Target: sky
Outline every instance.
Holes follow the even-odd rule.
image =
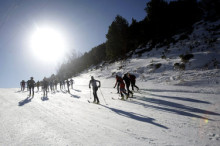
[[[120,15],[126,19],[130,23],[133,18],[139,21],[144,19],[147,15],[144,9],[148,0],[72,0],[9,0],[5,1],[1,0],[0,3],[0,88],[11,88],[20,87],[21,79],[26,81],[33,76],[35,81],[42,80],[44,76],[49,77],[52,73],[56,74],[57,69],[65,58],[63,58],[58,61],[50,62],[52,61],[45,61],[56,53],[52,50],[50,50],[51,54],[43,55],[44,53],[40,52],[42,56],[37,56],[33,51],[30,41],[34,33],[38,28],[45,27],[51,28],[60,34],[65,41],[65,50],[66,56],[72,52],[79,52],[83,53],[106,41],[106,36],[109,27],[114,20],[116,15]]]

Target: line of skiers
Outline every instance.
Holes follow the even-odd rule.
[[[126,98],[133,97],[134,86],[138,91],[139,89],[140,88],[136,86],[136,76],[129,73],[125,73],[127,74],[124,74],[123,79],[121,76],[117,75],[116,76],[116,82],[114,88],[117,86],[117,93],[119,93],[120,94],[122,98],[120,99],[124,100],[124,96],[125,94]],[[36,86],[39,92],[39,87],[42,86],[43,96],[46,97],[47,97],[47,95],[50,87],[51,92],[55,92],[55,89],[57,92],[57,84],[58,84],[57,80],[51,80],[49,81],[45,76],[42,82],[39,82],[39,80],[36,84],[35,81],[33,79],[33,77],[32,77],[26,82],[29,92],[29,96],[31,96],[31,90],[32,92],[32,96],[34,96],[34,87]],[[98,88],[102,87],[101,86],[101,82],[99,80],[95,80],[93,76],[91,76],[91,79],[89,83],[89,87],[90,89],[92,85],[94,100],[93,102],[99,104],[99,99],[97,95]],[[70,85],[73,90],[73,86],[74,80],[72,79],[68,80],[63,80],[59,82],[60,86],[60,90],[65,89],[65,83],[67,86],[67,90],[70,94],[69,86],[70,88]],[[25,87],[25,82],[23,79],[20,84],[21,84],[21,91],[24,91]],[[129,88],[130,88],[130,84],[132,88],[132,92]],[[126,88],[125,90],[125,86],[126,84]],[[97,84],[98,82],[98,86]],[[131,93],[131,97],[130,95]],[[91,93],[91,90],[90,91]]]
[[[120,93],[123,100],[124,100],[124,94],[126,97],[126,99],[129,97],[133,97],[133,93],[134,89],[135,86],[138,91],[139,89],[140,88],[136,86],[136,76],[129,73],[125,73],[127,74],[124,74],[123,79],[121,76],[117,75],[116,76],[116,82],[114,88],[117,86],[117,93]],[[130,84],[132,88],[132,90],[132,91],[129,88],[130,88]],[[126,88],[125,90],[125,86],[126,84]],[[127,88],[127,93],[126,91]],[[130,95],[131,93],[131,96]]]
[[[118,75],[116,75],[116,82],[114,88],[117,86],[117,93],[120,93],[122,98],[120,99],[124,100],[124,94],[126,97],[126,99],[130,97],[133,97],[133,93],[132,91],[134,91],[134,86],[138,91],[140,87],[136,86],[136,76],[129,73],[125,73],[127,74],[124,74],[123,78]],[[92,85],[94,100],[93,102],[99,104],[99,99],[97,95],[98,88],[102,87],[101,86],[101,82],[99,80],[95,80],[93,76],[91,76],[91,79],[89,83],[89,87],[90,89]],[[131,92],[129,88],[131,84],[132,90]],[[126,85],[127,91],[125,88],[125,83]],[[96,84],[99,83],[99,85]],[[132,96],[129,95],[131,94]]]
[[[35,83],[35,80],[34,82],[33,77],[31,77],[30,80],[29,79],[26,83],[23,79],[20,83],[21,89],[21,91],[24,91],[25,89],[25,84],[27,88],[27,92],[28,91],[30,92],[29,96],[31,96],[31,92],[33,97],[34,95],[34,87],[37,87],[37,91],[40,91],[40,86],[41,86],[43,93],[44,91],[44,96],[47,96],[47,92],[48,93],[50,89],[52,93],[53,92],[57,91],[57,89],[58,81],[56,79],[52,80],[50,80],[45,77],[44,78],[42,82],[39,81]],[[73,88],[74,80],[72,79],[69,80],[66,80],[60,81],[60,90],[65,89],[65,83],[67,86],[68,91],[70,94],[70,89],[69,91],[70,85],[73,90]]]

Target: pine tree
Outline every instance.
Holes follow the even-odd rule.
[[[106,35],[107,40],[106,45],[106,54],[108,59],[115,59],[119,57],[120,55],[124,55],[127,51],[127,47],[128,33],[127,35],[128,27],[128,23],[126,19],[121,16],[117,15],[115,19],[109,27],[108,33]]]

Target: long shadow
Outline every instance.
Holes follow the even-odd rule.
[[[131,112],[128,112],[114,108],[103,105],[100,106],[102,106],[109,109],[114,112],[118,114],[119,115],[124,116],[128,118],[129,118],[142,122],[144,122],[152,124],[161,128],[168,129],[169,129],[169,128],[163,125],[159,124],[155,122],[154,123],[155,119],[148,117],[146,117],[142,115]]]
[[[15,91],[15,93],[19,93],[23,91],[19,90],[17,91]]]
[[[69,93],[71,96],[72,97],[76,98],[80,98],[80,96]]]
[[[197,93],[210,94],[216,94],[214,93],[206,92],[202,91],[204,92],[195,91],[183,90],[174,90],[160,89],[140,89],[140,91],[147,91],[151,92],[149,91],[154,92],[176,92],[189,93]]]
[[[161,97],[165,98],[178,100],[190,102],[200,103],[207,104],[212,104],[209,102],[200,100],[188,98],[182,97],[174,97],[170,96],[158,95],[151,93],[146,93],[153,96]]]
[[[145,98],[141,97],[143,98],[137,98],[137,100],[140,100],[151,103],[154,103],[165,106],[170,107],[178,108],[186,111],[191,112],[205,114],[213,115],[217,115],[219,116],[220,114],[218,113],[217,113],[210,111],[201,109],[188,106],[186,106],[182,104],[177,103],[164,100],[157,99],[151,98]]]
[[[46,96],[42,96],[41,99],[42,101],[46,101],[50,99]]]
[[[173,113],[184,116],[196,118],[205,119],[212,121],[215,121],[211,119],[209,119],[209,118],[198,115],[184,111],[183,111],[176,109],[172,109],[164,107],[162,107],[151,105],[136,101],[132,100],[133,101],[128,101],[135,104],[141,105],[147,108],[151,108],[156,109],[161,111],[165,111],[171,113]]]
[[[19,90],[14,92],[15,93],[19,93],[30,92],[28,91],[23,91]]]
[[[30,101],[34,98],[33,97],[32,95],[31,99],[29,95],[27,98],[23,100],[18,103],[18,106],[22,106],[30,102],[32,102]]]
[[[217,113],[210,111],[201,109],[188,106],[186,106],[182,104],[177,103],[164,100],[149,98],[142,97],[138,96],[140,97],[135,99],[140,100],[146,102],[157,104],[163,106],[175,108],[179,109],[184,111],[197,113],[211,115],[217,115],[219,116],[220,114],[218,113]]]
[[[81,90],[73,89],[71,90],[75,90],[77,92],[81,92]]]

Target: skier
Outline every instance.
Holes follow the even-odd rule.
[[[74,81],[71,77],[70,81],[71,89],[73,89],[73,85]]]
[[[125,75],[124,73],[123,79],[125,82],[128,93],[128,97],[129,97],[129,93],[131,93],[133,98],[133,92],[132,93],[129,89],[130,85],[130,79],[128,77],[128,73],[126,73]]]
[[[134,92],[134,87],[138,88],[136,89],[139,90],[139,89],[140,88],[135,85],[136,81],[136,76],[129,73],[128,74],[128,78],[129,78],[131,83],[132,89]]]
[[[25,81],[23,79],[21,82],[21,90],[24,91],[25,89]]]
[[[31,96],[31,90],[32,92],[32,98],[34,96],[34,92],[35,82],[33,79],[33,77],[31,77],[28,83],[29,90],[30,92],[29,91],[29,96]]]
[[[128,98],[128,94],[126,92],[125,85],[122,78],[120,76],[116,75],[116,82],[114,88],[115,88],[118,83],[120,86],[120,93],[122,98],[120,99],[124,100],[124,97],[123,92],[126,96],[126,98]]]
[[[67,84],[68,93],[70,93],[69,86],[70,86],[70,82],[67,78],[66,82]]]
[[[51,93],[53,92],[53,81],[51,79],[49,83],[50,87]]]
[[[64,90],[65,88],[65,80],[63,80],[62,83]]]
[[[96,103],[96,99],[97,100],[97,104],[99,104],[99,100],[97,95],[97,91],[99,87],[100,89],[101,83],[99,80],[95,80],[93,76],[91,76],[91,79],[89,83],[89,88],[91,88],[90,84],[91,86],[92,84],[93,90],[94,99],[93,103]],[[97,86],[97,81],[99,84],[99,86]]]
[[[121,83],[117,82],[117,93],[120,94],[120,84]]]
[[[57,86],[58,82],[55,78],[54,84],[56,92],[57,90]]]
[[[46,97],[47,97],[47,94],[48,82],[46,79],[46,77],[44,77],[42,84],[43,96]]]
[[[29,84],[30,80],[28,80],[26,84],[27,84],[27,91],[29,91]]]
[[[60,90],[62,90],[62,81],[60,80],[59,84],[60,82]]]
[[[38,92],[39,92],[40,81],[39,83],[39,80],[36,84]]]
[[[22,81],[20,82],[21,90],[22,92]]]

